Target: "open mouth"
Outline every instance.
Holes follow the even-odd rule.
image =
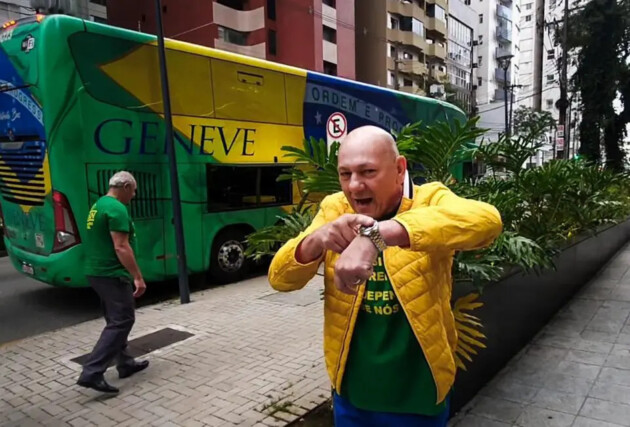
[[[373,199],[371,198],[364,198],[358,199],[360,198],[355,198],[354,200],[357,207],[365,207],[369,206]]]

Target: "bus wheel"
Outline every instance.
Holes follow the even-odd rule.
[[[210,267],[210,271],[215,280],[221,283],[231,283],[242,279],[249,269],[250,263],[245,254],[245,245],[244,243],[246,234],[242,231],[238,229],[228,229],[218,234],[215,238],[213,244]]]

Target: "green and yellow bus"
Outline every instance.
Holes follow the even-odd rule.
[[[82,236],[90,204],[107,191],[109,177],[117,170],[132,171],[138,182],[138,196],[129,206],[137,227],[139,264],[148,282],[176,277],[177,269],[156,37],[62,15],[38,15],[4,24],[0,30],[0,191],[6,249],[16,270],[54,286],[84,287]],[[248,233],[273,223],[300,198],[292,183],[275,180],[289,163],[280,148],[285,145],[302,146],[304,138],[334,138],[361,125],[372,124],[393,131],[407,123],[464,120],[465,114],[451,104],[196,45],[167,40],[166,45],[188,267],[190,273],[210,271],[217,281],[237,281],[246,269],[242,242]]]

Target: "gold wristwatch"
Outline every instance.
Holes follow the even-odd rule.
[[[369,227],[363,227],[365,226],[360,227],[359,231],[359,235],[363,236],[368,237],[380,252],[384,251],[388,247],[384,240],[379,230],[379,225],[376,220],[373,225]]]

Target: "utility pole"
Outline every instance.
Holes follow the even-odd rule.
[[[504,70],[504,95],[505,117],[505,135],[508,139],[510,135],[509,128],[508,105],[508,87],[510,86],[510,82],[508,80],[508,70],[510,66],[510,62],[513,55],[509,54],[508,55],[504,55],[497,58],[499,62],[500,67]]]
[[[555,160],[557,155],[556,150],[556,137],[553,130],[553,125],[550,125],[550,133],[552,140],[553,149],[552,150],[552,159]]]
[[[572,124],[572,120],[571,116],[572,112],[573,97],[571,97],[569,101],[568,111],[567,118],[567,125],[565,129],[565,136],[566,140],[567,154],[564,158],[570,158],[571,153],[570,136],[570,132]]]
[[[520,88],[523,86],[521,85],[510,85],[510,105],[509,122],[509,126],[508,126],[510,133],[511,134],[513,126],[513,112],[514,92],[514,88]]]
[[[176,158],[176,154],[174,144],[172,118],[170,100],[168,77],[166,63],[166,55],[163,30],[161,0],[155,0],[157,23],[157,29],[158,49],[161,79],[165,123],[166,127],[166,138],[170,177],[173,215],[178,263],[178,271],[180,298],[182,304],[190,302],[190,296],[184,238],[180,193],[179,188]]]
[[[569,2],[568,0],[564,0],[563,32],[562,39],[562,58],[560,82],[560,98],[556,104],[559,110],[559,125],[561,125],[564,133],[563,137],[564,141],[562,157],[566,159],[568,158],[568,151],[569,141],[567,131],[567,114],[568,102],[567,98],[568,88],[568,78],[567,73],[568,59],[568,28]]]

